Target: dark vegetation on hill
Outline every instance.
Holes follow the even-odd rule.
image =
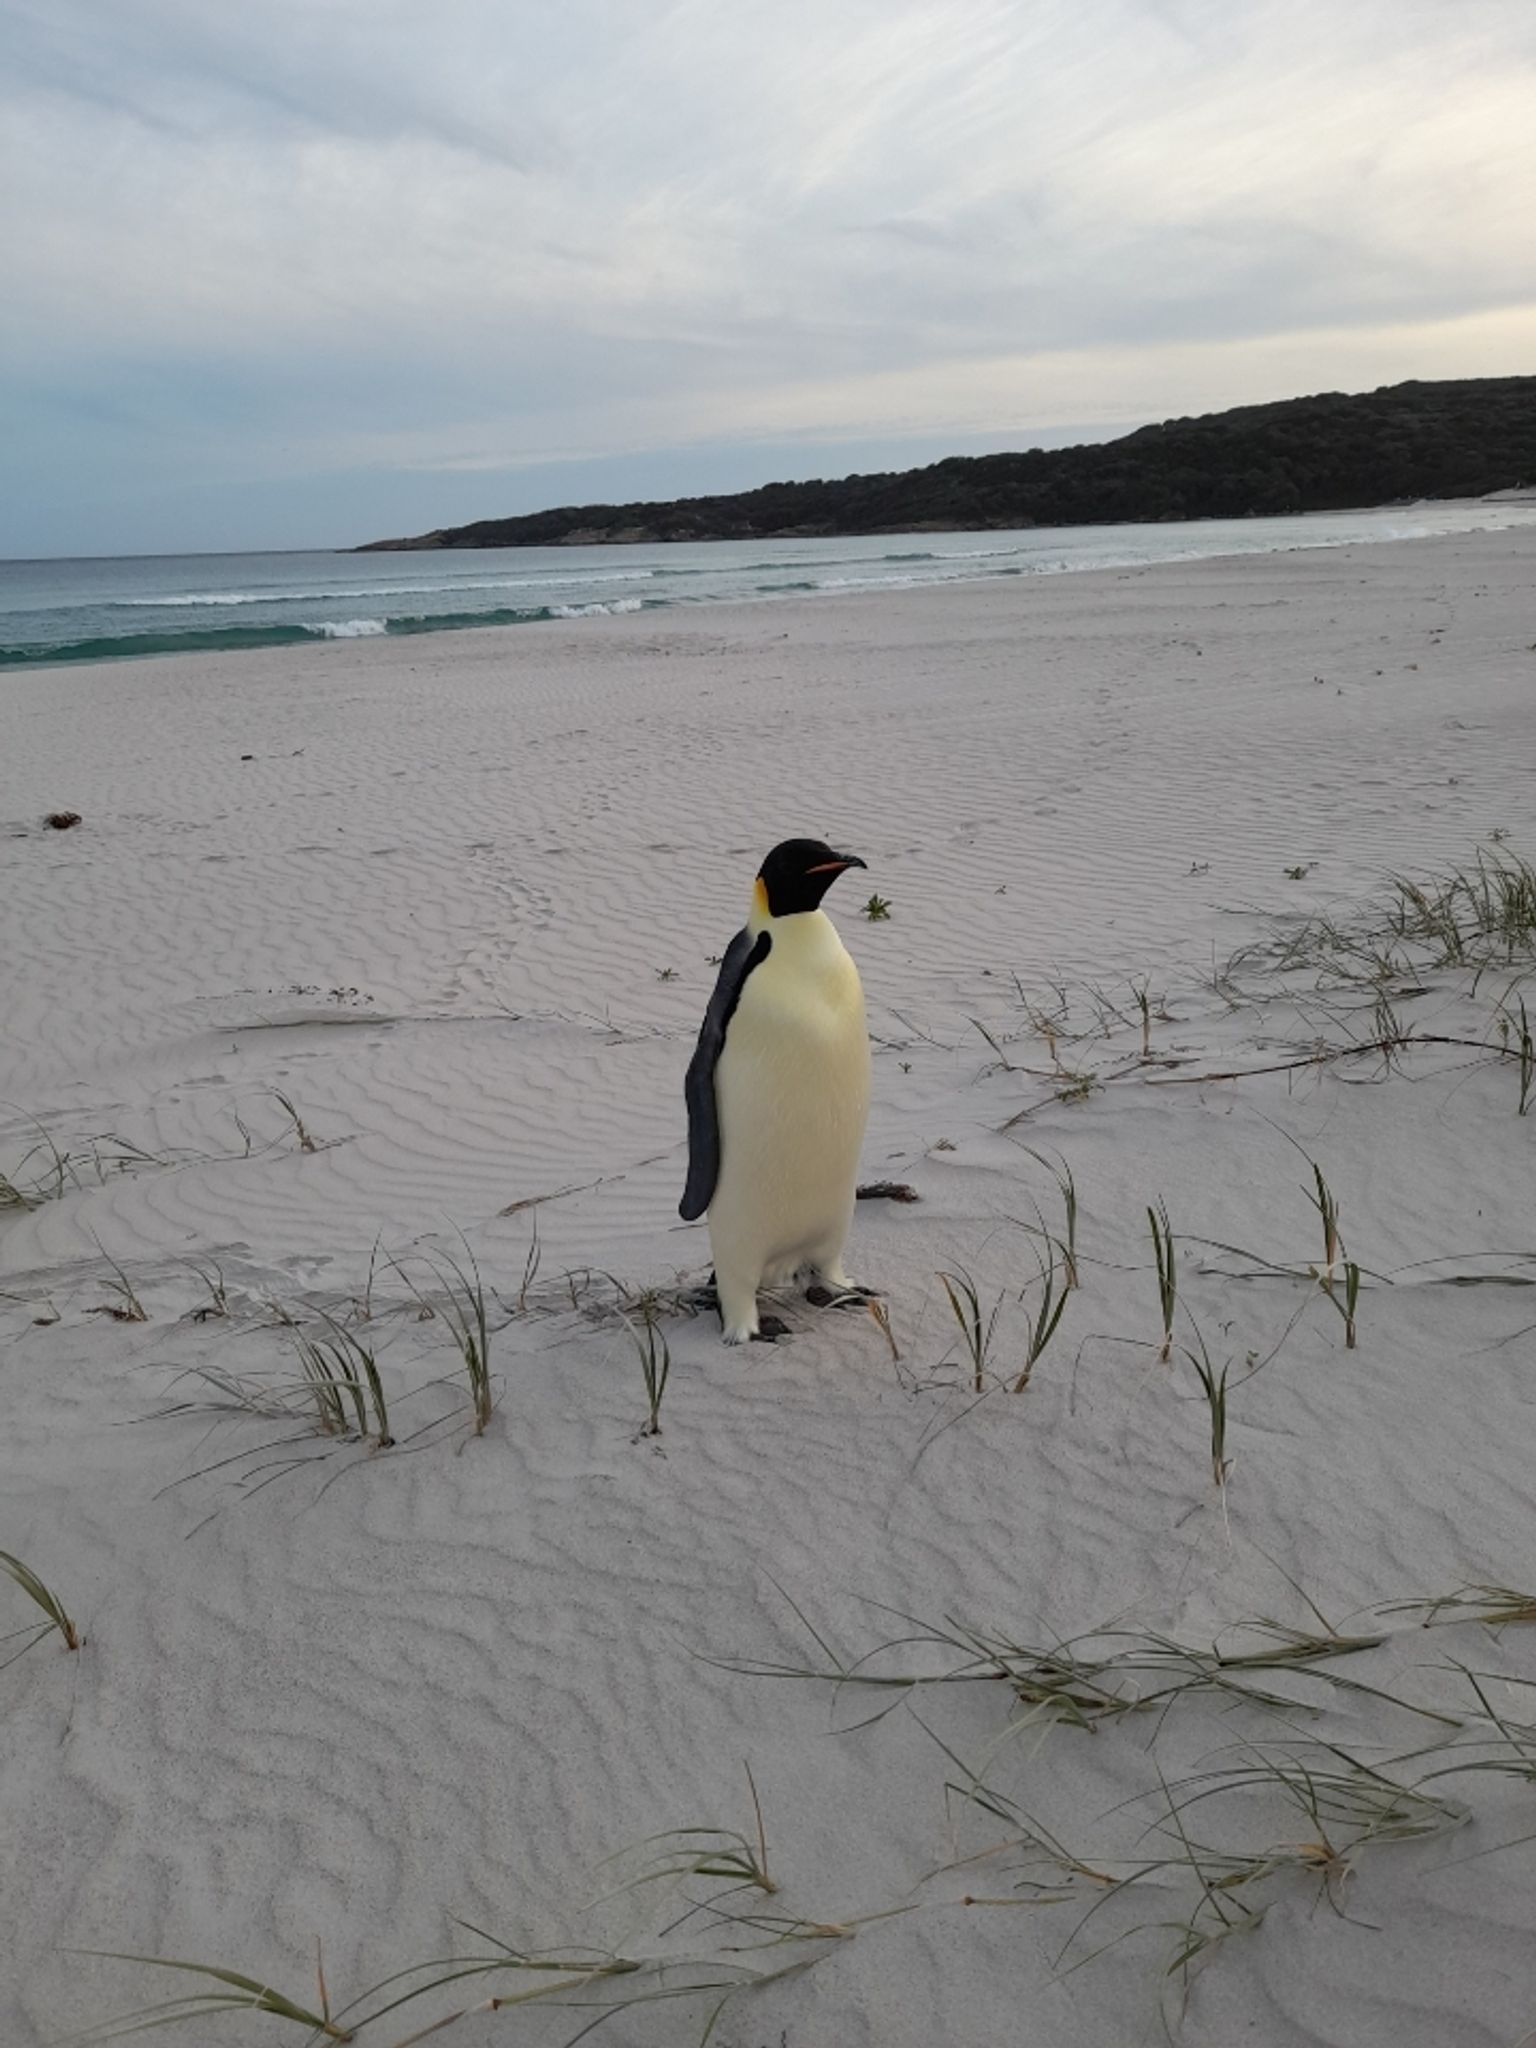
[[[1536,377],[1402,383],[1366,394],[1331,393],[1146,426],[1109,443],[941,460],[925,468],[825,481],[779,482],[741,493],[658,502],[570,507],[444,529],[409,540],[371,543],[372,548],[474,547],[849,535],[926,530],[974,530],[1282,514],[1370,506],[1427,497],[1470,497],[1536,483]]]

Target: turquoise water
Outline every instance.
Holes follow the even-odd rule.
[[[1534,505],[1431,505],[1286,518],[855,538],[354,555],[322,552],[0,562],[0,667],[255,647],[592,617],[720,602],[902,588],[939,582],[1013,577],[1536,525]]]

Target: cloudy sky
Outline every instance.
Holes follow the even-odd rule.
[[[0,0],[0,555],[340,544],[548,504],[726,488],[1109,434],[1148,419],[1404,378],[1536,372],[1536,0],[240,0]]]

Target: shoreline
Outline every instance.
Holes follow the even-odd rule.
[[[966,554],[823,557],[831,565],[869,566],[919,560],[937,565],[925,574],[835,579],[819,589],[798,583],[690,597],[647,594],[617,598],[534,599],[528,604],[486,608],[483,612],[461,610],[314,622],[295,620],[254,625],[223,623],[198,629],[162,627],[119,636],[101,635],[27,650],[0,648],[0,675],[100,663],[324,645],[340,640],[437,638],[442,633],[481,632],[550,624],[587,623],[604,617],[704,610],[857,594],[864,583],[890,597],[909,589],[983,584],[1005,579],[1029,583],[1066,576],[1105,574],[1207,561],[1234,561],[1364,546],[1387,546],[1489,533],[1536,531],[1536,505],[1529,526],[1521,520],[1525,499],[1508,499],[1508,523],[1455,529],[1448,533],[1373,538],[1348,532],[1333,538],[1287,539],[1265,548],[1234,547],[1220,551],[1180,550],[1150,561],[1132,552],[1122,559],[1041,560],[984,569],[946,568],[970,559]],[[1194,530],[1223,524],[1241,529],[1245,522],[1215,520],[1119,527],[1105,526],[1025,530],[1015,536],[996,529],[994,538],[1049,541],[1057,531],[1065,535],[1153,532],[1166,534],[1185,527]],[[1440,512],[1486,510],[1485,501],[1420,501],[1434,504]],[[1358,517],[1405,518],[1415,507],[1380,507]],[[1291,527],[1309,518],[1323,520],[1357,516],[1317,512],[1286,522]],[[304,601],[317,610],[334,601],[319,596]],[[815,568],[817,558],[785,565]],[[918,532],[883,537],[935,538]],[[219,561],[224,557],[148,559]],[[368,589],[342,594],[366,600]],[[642,570],[640,574],[696,573]],[[448,552],[484,554],[486,549]],[[172,608],[189,600],[172,599]]]

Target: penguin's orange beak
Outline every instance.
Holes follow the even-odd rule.
[[[864,869],[867,865],[859,856],[839,854],[831,861],[806,869],[806,874],[839,873],[854,868]]]

